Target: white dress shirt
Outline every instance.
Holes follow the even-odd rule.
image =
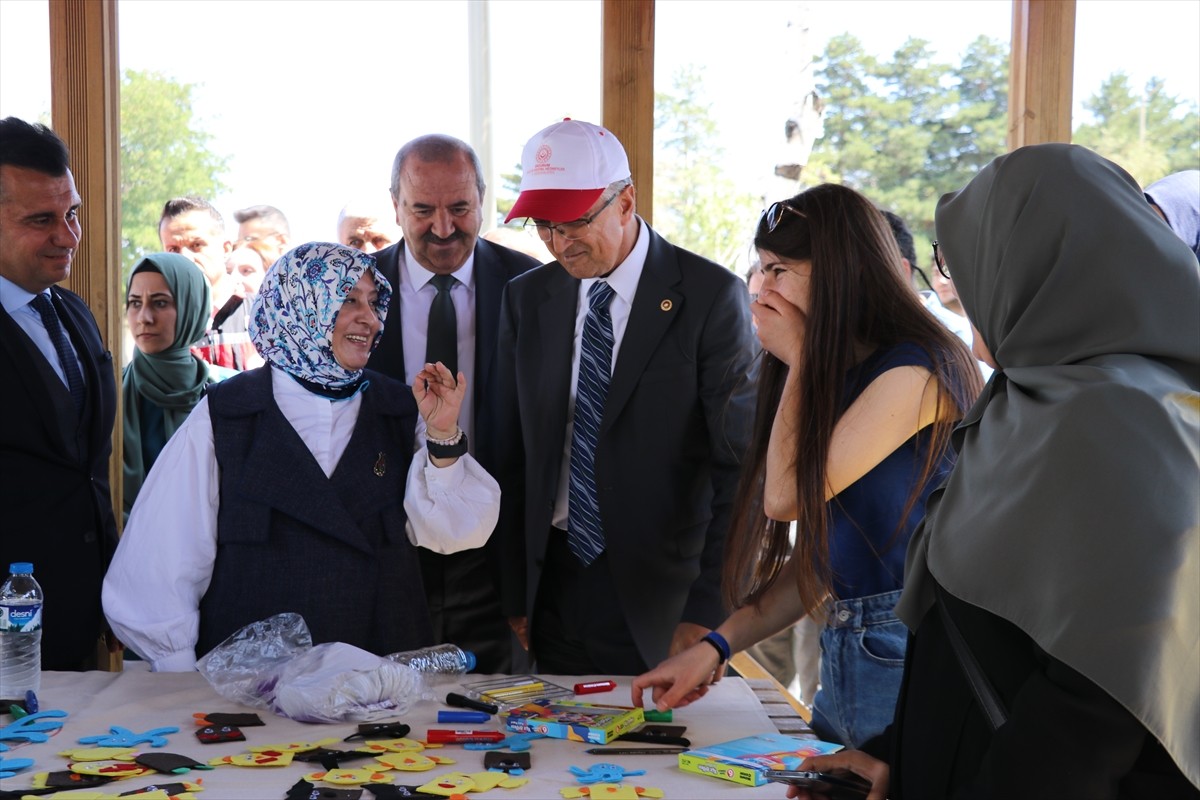
[[[648,225],[638,216],[639,235],[629,255],[608,275],[603,278],[582,279],[579,288],[574,332],[571,376],[568,403],[568,417],[560,475],[552,525],[563,530],[567,530],[570,474],[570,458],[573,435],[573,422],[583,329],[589,308],[588,293],[592,285],[598,281],[607,282],[615,293],[609,307],[613,327],[614,343],[610,372],[615,371],[618,355],[631,312],[632,305],[648,253],[650,237]]]
[[[117,636],[157,671],[186,671],[194,669],[199,626],[199,604],[209,585],[217,552],[217,522],[220,482],[207,399],[203,398],[164,447],[137,498],[103,585],[104,613]],[[468,454],[446,468],[433,467],[423,446],[414,456],[407,476],[404,505],[409,521],[408,532],[411,543],[443,554],[484,545],[497,523],[500,493],[498,483]],[[350,439],[361,407],[363,393],[335,402],[308,391],[282,371],[272,367],[272,394],[282,413],[303,440],[327,477],[333,472]]]
[[[69,385],[57,352],[40,314],[31,304],[36,295],[27,291],[6,278],[0,275],[0,303],[22,330],[27,334],[68,389]],[[74,352],[74,345],[70,338],[66,322],[62,320],[60,314],[60,322],[67,334],[67,342]],[[87,383],[86,374],[76,351],[76,359],[79,366],[79,374]],[[51,294],[48,289],[41,293],[51,300]]]
[[[425,363],[430,308],[438,289],[430,283],[435,274],[422,266],[413,259],[407,247],[402,247],[402,266],[397,270],[401,285],[393,289],[399,293],[400,324],[402,328],[405,380],[410,386]],[[457,334],[458,371],[464,373],[468,389],[463,400],[459,416],[459,426],[467,436],[469,449],[474,450],[473,425],[473,396],[476,343],[475,338],[475,284],[473,279],[474,251],[454,274],[456,280],[451,289],[451,298],[455,309]],[[425,431],[424,420],[417,418],[417,445],[424,443]]]

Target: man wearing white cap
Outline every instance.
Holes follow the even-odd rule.
[[[502,439],[495,448],[503,460],[497,478],[502,485],[503,601],[515,631],[532,651],[539,671],[562,674],[635,674],[699,639],[724,618],[719,589],[722,549],[753,411],[752,390],[746,378],[753,353],[745,286],[732,271],[667,243],[636,215],[636,196],[625,151],[612,133],[599,126],[567,119],[536,134],[523,149],[521,193],[508,218],[525,217],[558,260],[511,280],[502,303],[497,369]]]

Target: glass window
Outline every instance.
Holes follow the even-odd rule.
[[[26,2],[0,2],[0,118],[14,116],[32,122],[50,123],[51,103],[49,25],[49,6],[47,0],[30,0]]]
[[[1076,36],[1073,81],[1073,141],[1093,148],[1129,171],[1143,186],[1175,171],[1200,169],[1200,56],[1195,37],[1200,28],[1200,4],[1167,0],[1144,0],[1135,6],[1092,0],[1079,0],[1076,10]]]

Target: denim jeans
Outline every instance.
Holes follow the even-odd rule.
[[[820,688],[814,699],[812,728],[823,740],[842,743],[849,748],[857,747],[883,731],[892,722],[901,681],[908,630],[895,616],[894,609],[901,592],[897,591],[831,603],[827,621],[821,636]]]

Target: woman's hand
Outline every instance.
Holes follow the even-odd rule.
[[[838,770],[847,770],[868,780],[872,787],[865,800],[886,800],[889,791],[890,773],[889,765],[861,751],[853,750],[845,750],[834,754],[808,757],[799,766],[799,770],[818,772],[832,772]],[[823,793],[813,793],[798,787],[789,787],[786,797],[804,800],[824,800],[828,796]]]
[[[751,310],[756,326],[756,334],[764,349],[793,369],[798,365],[802,356],[806,322],[806,315],[777,291],[768,289],[759,293],[758,299],[751,305]]]
[[[633,705],[642,707],[644,689],[653,687],[652,697],[658,711],[685,706],[704,696],[708,690],[708,686],[721,676],[713,675],[719,664],[717,651],[709,644],[701,642],[668,659],[633,681],[631,694]]]
[[[427,438],[448,439],[457,433],[459,412],[466,392],[465,375],[461,372],[455,377],[443,363],[426,364],[415,378],[412,391],[422,418],[426,425]]]

